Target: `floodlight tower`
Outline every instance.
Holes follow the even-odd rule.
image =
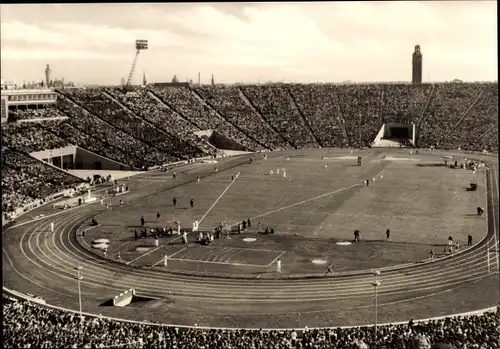
[[[130,84],[132,80],[139,54],[141,50],[147,50],[148,48],[148,40],[136,40],[136,44],[135,45],[136,49],[136,53],[128,78],[125,88],[127,88]]]

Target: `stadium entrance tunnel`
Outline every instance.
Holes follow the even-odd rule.
[[[135,305],[142,304],[149,302],[157,301],[157,299],[141,295],[137,295],[135,289],[132,288],[123,292],[111,299],[109,299],[104,302],[99,306],[108,306],[123,307]]]
[[[375,139],[370,146],[374,147],[407,147],[415,145],[415,140],[416,130],[415,124],[411,123],[409,124],[383,124],[378,133]]]
[[[203,139],[212,145],[216,148],[222,150],[244,151],[248,150],[245,147],[233,140],[221,134],[216,131],[210,130],[206,130],[195,133],[197,136]]]

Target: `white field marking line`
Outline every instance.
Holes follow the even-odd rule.
[[[431,273],[424,273],[427,274],[433,274]],[[350,286],[352,287],[352,281]],[[405,284],[403,284],[407,286],[409,285]],[[71,251],[68,252],[73,253]],[[102,268],[102,266],[99,267]],[[388,282],[385,283],[388,284]],[[69,236],[69,231],[68,234]],[[58,250],[57,246],[56,247]],[[466,263],[469,264],[471,263]],[[399,278],[401,278],[400,276]],[[134,283],[136,283],[135,281]]]
[[[199,225],[203,220],[218,202],[234,183],[238,177],[235,177],[222,193],[215,201],[212,205],[202,217],[199,221]],[[150,254],[156,251],[162,247],[164,246],[160,244],[160,246],[141,255],[131,261],[127,262],[126,265],[129,265],[134,262],[144,257],[145,256]],[[171,240],[167,243],[167,245],[182,238],[182,234],[181,236]]]
[[[48,272],[50,272],[57,275],[57,273],[50,271]],[[112,287],[103,286],[106,288],[110,288]],[[397,292],[400,293],[405,293],[405,291],[401,291],[403,292]],[[62,277],[69,278],[65,276],[64,276]],[[435,287],[437,286],[433,287],[431,288],[437,288]],[[439,287],[438,285],[437,287]],[[114,289],[113,287],[112,289]],[[406,291],[407,293],[407,290]],[[352,292],[351,293],[352,295]]]
[[[280,253],[274,260],[273,260],[266,266],[269,267],[273,265],[285,252]]]
[[[98,200],[90,202],[85,203],[80,206],[75,206],[70,208],[66,210],[62,210],[59,212],[53,213],[49,215],[32,219],[32,220],[14,225],[5,229],[5,232],[9,230],[17,227],[22,226],[28,223],[32,223],[37,221],[64,213],[65,213],[76,208],[82,207],[91,204],[98,202],[96,201]],[[28,210],[27,211],[22,213],[18,218],[22,217],[35,210],[36,209],[44,207],[49,205],[50,204],[56,204],[53,202],[49,202],[44,204]],[[100,192],[104,191],[110,188],[103,188],[93,191],[94,194]]]
[[[44,219],[53,217],[76,209],[85,206],[93,204],[98,203],[98,200],[90,202],[80,205],[82,206],[75,206],[65,210],[61,210],[60,212],[53,213],[49,215],[43,217],[39,217],[25,222],[14,225],[6,229],[5,231],[25,225],[31,223],[39,221]]]
[[[351,281],[351,285],[352,287],[352,283]],[[469,264],[471,263],[466,263]],[[431,272],[430,274],[432,274]],[[68,232],[68,234],[69,234],[69,233]],[[57,248],[57,247],[56,246],[56,248]],[[71,252],[70,251],[70,253],[71,253]]]
[[[209,261],[210,257],[212,257],[212,253],[209,251],[206,250],[202,252],[204,253],[200,255],[199,258],[202,261]]]
[[[226,248],[228,247],[224,248],[220,251],[220,254],[214,254],[215,256],[212,261],[216,261],[218,259],[221,263],[223,259],[226,254],[230,252],[234,248]]]
[[[214,263],[223,262],[223,261],[227,255],[231,253],[234,249],[235,248],[230,248],[223,253],[219,255],[218,262],[214,262]]]
[[[476,256],[472,256],[472,257],[469,258],[468,256],[466,259],[467,260],[471,259]],[[71,242],[70,240],[70,244],[74,247]],[[72,253],[73,255],[75,254],[70,251],[68,252]],[[436,267],[432,268],[435,269],[436,269]],[[459,263],[455,263],[453,264],[457,264]],[[492,238],[489,239],[492,240]],[[68,234],[69,236],[69,231]],[[469,264],[471,263],[466,263]],[[103,266],[98,266],[101,267]]]
[[[318,196],[301,201],[290,205],[286,206],[255,216],[250,219],[252,220],[269,215],[273,213],[279,212],[302,204],[322,198],[331,195],[350,189],[356,187],[361,187],[364,185],[360,184],[354,184],[354,185],[323,194]],[[239,222],[231,225],[232,226],[239,224]]]
[[[390,229],[389,228],[393,222],[395,218],[395,215],[393,215],[390,221],[389,222],[389,223],[386,228],[386,229]]]
[[[415,323],[424,323],[433,320],[442,319],[448,317],[453,317],[469,315],[475,315],[491,311],[495,311],[497,307],[489,307],[491,308],[482,309],[477,311],[452,315],[448,315],[427,319],[423,319],[415,320]],[[128,323],[141,323],[140,321],[116,318],[105,316],[101,316],[102,318],[114,321]],[[54,305],[46,304],[46,307],[59,310],[65,312],[69,312],[75,314],[79,314],[78,310],[74,310],[60,307]],[[407,300],[382,303],[379,305],[384,306],[409,301],[426,298],[427,296],[417,296],[419,297],[414,297]],[[151,324],[155,326],[164,326],[186,328],[195,328],[192,326],[188,326],[169,324]],[[305,311],[302,313],[309,313],[328,312],[337,311],[338,307],[334,309],[332,309],[309,311]],[[233,330],[237,330],[242,328],[227,328],[205,327],[196,327],[202,329]],[[354,326],[344,326],[340,328],[352,328],[357,327],[370,326],[372,325],[356,325]],[[429,295],[429,296],[433,296],[451,291],[451,289],[442,291]],[[285,331],[290,329],[262,329],[260,330],[268,331],[272,330],[277,331]],[[355,308],[350,308],[347,310],[353,310],[371,307],[367,305]],[[96,314],[88,313],[82,313],[86,316],[98,317]],[[26,300],[30,298],[20,293],[18,296]],[[392,325],[406,324],[408,322],[393,322]],[[9,293],[17,292],[4,287],[2,288]],[[276,313],[269,313],[259,312],[260,315],[271,315]],[[258,330],[255,328],[245,328],[245,330]],[[390,324],[380,324],[380,326],[388,325]]]
[[[314,237],[316,235],[323,229],[324,225],[321,225],[313,234]]]
[[[227,248],[231,249],[240,250],[245,251],[243,250],[262,252],[272,252],[276,253],[285,252],[287,251],[277,250],[258,249],[247,248],[231,247],[226,247],[223,249]],[[206,249],[213,249],[220,250],[220,247],[214,246],[207,246]]]
[[[57,270],[58,272],[53,271],[46,268],[34,260],[30,259],[22,247],[22,242],[25,235],[30,231],[28,229],[23,235],[20,241],[21,251],[24,257],[33,264],[34,264],[46,272],[56,275],[56,277],[74,281],[75,277],[73,268],[75,264],[70,267],[66,267],[59,263],[54,263],[57,265],[67,269],[71,270],[70,276],[65,275],[68,274],[61,269],[54,266],[53,268]],[[46,265],[50,265],[48,263],[40,258],[39,255],[34,252],[31,246],[31,238],[33,235],[34,230],[30,235],[30,237],[28,240],[28,247],[33,255],[42,263]],[[117,291],[121,291],[124,289],[109,286],[105,285],[97,285],[100,287]],[[94,282],[84,280],[80,283],[90,285],[94,287],[98,284]],[[62,258],[50,250],[51,253],[56,257],[64,262],[71,265],[68,261],[63,260]],[[53,260],[44,254],[46,258],[53,262],[56,262]],[[71,223],[69,222],[65,225],[69,226]],[[72,228],[76,226],[78,224],[73,224]],[[76,297],[75,295],[71,295],[72,297]],[[5,253],[7,255],[6,250]],[[41,249],[39,248],[42,253]],[[63,230],[60,231],[63,232]]]
[[[493,207],[492,206],[493,210],[493,217],[494,233],[494,237],[495,249],[499,250],[496,254],[495,252],[496,257],[496,261],[497,271],[500,271],[500,246],[499,247],[497,241],[497,237],[498,229],[496,219],[496,213]],[[495,190],[497,193],[497,198],[498,196],[498,190],[497,175],[496,171],[492,171],[496,173],[492,176],[495,178],[495,185],[496,189]],[[492,204],[494,207],[494,203],[492,195],[490,193],[490,199]],[[490,171],[490,184],[492,184],[491,176],[492,177],[491,172]],[[494,165],[491,166],[494,168]]]
[[[133,181],[138,182],[160,182],[164,180],[170,178],[174,178],[172,177],[160,177],[162,178],[154,179],[153,178],[147,179],[136,179]]]
[[[230,263],[231,258],[240,251],[237,249],[233,249],[235,250],[232,250],[227,259],[225,262],[228,263]],[[245,264],[244,262],[243,264]]]
[[[97,228],[101,226],[101,224],[96,225],[98,226],[92,226],[88,228],[84,229],[80,232],[80,236],[83,236],[81,235],[82,231],[83,231],[87,232],[87,231]]]
[[[409,286],[405,283],[401,284],[404,285]],[[136,280],[135,282],[134,280],[134,284],[137,284]],[[351,289],[351,286],[353,285],[349,286],[349,289]],[[232,286],[234,286],[233,284]]]
[[[187,248],[188,247],[185,247],[180,250],[174,253],[169,256],[167,256],[167,260],[181,252]],[[164,262],[165,257],[164,259],[164,256],[162,259],[154,264],[152,265],[155,266],[163,262]]]
[[[3,252],[9,263],[17,275],[18,274],[22,278],[35,285],[41,288],[62,296],[69,297],[73,297],[73,295],[59,292],[46,287],[45,286],[34,281],[30,278],[27,277],[18,270],[14,265],[12,261],[4,249],[2,247]],[[3,287],[4,290],[7,289],[4,285]]]
[[[169,260],[188,262],[197,263],[214,264],[225,265],[240,266],[253,267],[257,267],[262,268],[267,266],[265,265],[258,265],[241,263],[223,262],[216,262],[199,260],[191,259],[185,259],[173,258]]]
[[[226,188],[221,194],[215,201],[212,205],[202,217],[199,221],[199,224],[202,224],[201,223],[208,214],[229,189],[236,181],[239,176],[236,176]]]

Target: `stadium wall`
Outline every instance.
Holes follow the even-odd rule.
[[[241,151],[245,151],[246,149],[241,145],[235,141],[228,138],[218,133],[218,132],[214,131],[208,139],[209,143],[213,145],[218,149],[226,150]]]
[[[87,150],[83,149],[79,147],[76,147],[75,156],[75,160],[74,169],[79,169],[112,170],[118,171],[123,170],[132,170],[132,166],[121,163],[104,157]]]
[[[68,147],[51,149],[30,153],[31,156],[39,160],[46,162],[55,166],[59,168],[74,168],[74,161],[76,153],[76,146],[66,146]]]
[[[193,326],[159,323],[154,323],[147,321],[138,321],[112,317],[83,312],[82,315],[96,318],[125,323],[143,324],[144,325],[162,327],[176,327],[180,329],[191,329],[208,330],[212,329],[217,330],[238,330],[267,331],[265,332],[274,331],[283,332],[291,330],[293,328],[271,328],[267,329],[259,328],[235,328],[215,327]],[[15,299],[17,298],[38,304],[45,307],[78,315],[79,311],[47,304],[43,299],[35,296],[22,293],[21,292],[9,289],[3,286],[3,291]],[[460,317],[476,315],[481,315],[487,312],[498,312],[498,307],[496,306],[464,313],[447,315],[425,319],[412,320],[416,323],[426,323],[426,322],[439,320],[451,317]],[[367,324],[358,326],[312,327],[298,328],[294,326],[295,331],[300,331],[329,328],[340,328],[345,329],[361,327],[372,327],[374,324]],[[377,326],[406,325],[409,320],[408,321],[377,324]]]
[[[161,327],[164,326],[174,327],[187,329],[191,328],[196,329],[235,330],[244,328],[225,328],[211,327],[189,326],[162,323],[152,323],[148,321],[139,321],[105,316],[84,312],[82,312],[82,315],[119,322],[141,324]],[[3,286],[3,291],[8,298],[15,299],[21,299],[29,302],[33,302],[45,307],[75,314],[79,314],[79,311],[48,304],[42,298],[29,294],[20,292]],[[489,312],[500,312],[500,306],[492,306],[492,307],[464,313],[447,315],[425,319],[412,320],[416,323],[425,323],[431,321],[435,321],[449,317],[453,317],[479,315]],[[476,155],[496,156],[498,155],[484,152],[462,151],[460,152],[456,151],[457,156],[467,154]],[[245,330],[276,331],[280,332],[289,331],[291,328],[274,328],[270,329],[254,328],[245,328]],[[403,322],[398,322],[379,324],[377,326],[386,326],[407,324],[407,320]],[[354,328],[374,325],[360,325],[358,326],[336,326],[331,328]],[[314,327],[301,328],[293,327],[297,330],[314,330]],[[488,237],[487,234],[479,241],[479,245]],[[28,209],[23,212],[19,212],[19,215],[27,213]],[[87,183],[80,186],[85,186],[90,187]],[[329,328],[327,327],[318,327],[318,329]],[[5,225],[2,216],[2,226]],[[2,230],[2,234],[9,229]],[[61,192],[55,195],[62,195]],[[178,162],[175,164],[180,164],[183,162]],[[48,200],[47,197],[43,202]],[[38,218],[37,220],[44,218]],[[463,251],[457,252],[462,253]],[[426,149],[421,150],[426,151]]]

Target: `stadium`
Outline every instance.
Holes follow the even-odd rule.
[[[498,145],[498,83],[421,83],[421,66],[415,83],[327,84],[238,84],[148,83],[132,85],[133,65],[128,82],[122,86],[74,87],[53,85],[47,65],[45,87],[2,90],[2,228],[4,347],[53,348],[432,348],[498,348],[500,319]],[[137,56],[149,44],[144,40],[136,41]]]

